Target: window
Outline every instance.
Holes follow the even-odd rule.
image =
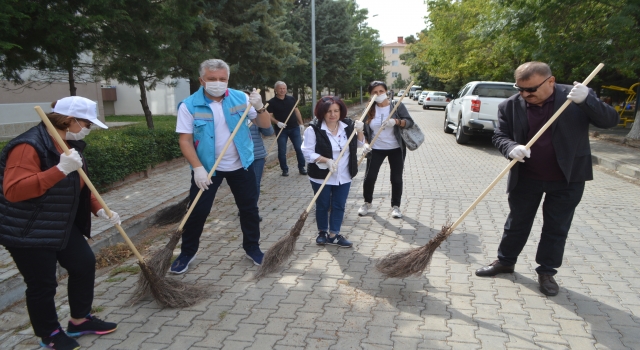
[[[399,62],[398,60],[394,60],[391,62],[391,66],[399,66]]]
[[[392,54],[397,54],[399,53],[399,49],[397,48],[392,48]]]
[[[399,73],[397,72],[392,72],[391,74],[392,78],[397,78]]]

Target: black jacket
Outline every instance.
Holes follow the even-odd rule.
[[[316,118],[309,125],[314,130],[316,137],[316,143],[315,152],[326,158],[333,159],[333,152],[331,143],[325,131],[323,131]],[[357,139],[354,135],[349,145],[349,171],[352,179],[356,176],[358,171],[357,162]],[[329,173],[329,169],[321,169],[314,163],[308,163],[308,174],[311,178],[318,179],[325,179]],[[347,118],[341,121],[348,125],[345,129],[348,138],[354,130],[354,122],[350,119]]]
[[[612,107],[599,100],[594,91],[589,88],[589,94],[583,103],[579,104],[571,103],[556,120],[551,126],[552,140],[557,160],[567,182],[579,182],[593,179],[592,164],[588,132],[590,123],[599,128],[609,128],[617,125],[619,121],[619,115]],[[529,128],[525,100],[517,93],[501,103],[498,108],[499,127],[494,131],[493,144],[509,160],[509,154],[517,145],[526,145]],[[556,84],[555,90],[554,113],[566,100],[573,86]],[[507,188],[508,193],[517,185],[520,166],[519,162],[511,168]]]
[[[0,244],[10,247],[27,248],[48,248],[60,250],[65,248],[74,223],[85,236],[89,237],[91,228],[90,191],[87,186],[80,190],[80,177],[77,171],[72,172],[39,197],[19,202],[9,202],[4,196],[3,180],[9,151],[19,144],[26,143],[34,147],[39,156],[42,170],[46,170],[58,164],[60,159],[60,155],[42,122],[12,140],[7,144],[0,155]],[[74,148],[81,154],[86,145],[84,141],[68,141],[69,145]],[[83,166],[86,172],[86,161]]]

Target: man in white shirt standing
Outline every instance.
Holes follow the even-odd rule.
[[[243,123],[221,160],[210,180],[208,174],[240,119],[246,108],[250,108],[247,117],[260,127],[266,128],[270,127],[270,118],[263,105],[261,96],[254,90],[248,97],[244,92],[227,88],[230,70],[224,61],[217,59],[209,59],[200,64],[200,89],[179,104],[176,131],[180,134],[179,141],[181,151],[192,167],[190,197],[192,201],[200,190],[204,191],[185,225],[182,237],[181,253],[172,265],[170,271],[177,274],[185,273],[188,266],[195,258],[199,245],[199,240],[207,217],[210,212],[218,188],[225,178],[233,194],[240,213],[240,222],[243,235],[243,247],[248,257],[258,266],[262,263],[263,254],[259,247],[260,231],[257,201],[258,195],[253,167],[254,156],[252,139],[247,123]]]

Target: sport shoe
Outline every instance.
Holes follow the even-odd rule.
[[[320,231],[316,240],[316,244],[319,245],[325,245],[327,242],[327,232],[325,231]]]
[[[91,315],[86,316],[86,321],[78,325],[73,324],[70,320],[68,323],[67,334],[71,337],[78,337],[82,335],[89,334],[93,334],[102,335],[107,334],[113,332],[117,329],[117,323],[107,322],[96,317],[96,316]]]
[[[338,234],[333,237],[327,236],[326,240],[327,244],[336,245],[340,247],[351,247],[352,245],[353,244],[341,235]]]
[[[369,203],[365,202],[359,209],[358,211],[358,215],[363,216],[367,214],[371,208],[372,207],[371,203]]]
[[[393,218],[402,218],[402,214],[398,206],[393,206],[392,215]]]
[[[59,327],[55,332],[51,335],[47,337],[42,337],[40,342],[40,346],[44,348],[60,350],[71,350],[80,349],[80,346],[76,340],[71,338]]]
[[[172,264],[170,270],[171,273],[177,274],[181,274],[186,272],[190,263],[195,259],[196,255],[190,255],[181,253]]]
[[[251,259],[255,265],[260,266],[262,263],[264,255],[264,253],[260,251],[259,247],[258,249],[251,251],[246,251],[246,254],[247,258]]]

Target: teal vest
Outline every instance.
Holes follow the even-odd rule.
[[[205,169],[209,172],[213,166],[216,160],[215,155],[215,137],[213,113],[209,105],[210,101],[205,96],[203,86],[200,89],[179,104],[178,109],[183,102],[188,110],[194,118],[193,125],[193,137],[194,147],[198,157]],[[230,132],[232,133],[242,115],[247,107],[246,93],[228,88],[222,101],[222,107],[225,119]],[[250,130],[245,121],[238,131],[233,140],[241,160],[242,166],[245,170],[252,164],[254,160],[253,146]]]

